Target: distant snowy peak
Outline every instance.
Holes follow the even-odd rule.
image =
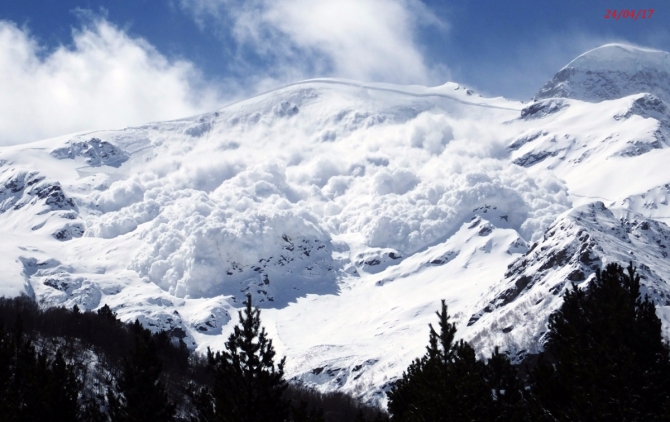
[[[650,93],[666,101],[670,101],[670,53],[656,50],[646,49],[620,44],[608,44],[582,54],[559,71],[536,95],[535,100],[551,98],[570,98],[592,102],[616,99],[639,93]]]
[[[123,322],[137,320],[152,331],[165,330],[194,350],[220,350],[237,320],[236,313],[247,293],[251,293],[280,356],[287,356],[286,376],[325,391],[341,390],[382,404],[385,390],[415,358],[425,352],[426,329],[443,297],[462,337],[486,357],[498,346],[519,358],[541,349],[548,316],[562,304],[562,294],[574,283],[584,286],[605,263],[634,261],[643,277],[644,291],[655,299],[667,333],[670,329],[670,227],[670,172],[670,61],[666,53],[610,44],[575,58],[529,105],[500,98],[485,98],[453,82],[436,87],[404,86],[330,79],[298,82],[199,116],[120,130],[81,133],[0,149],[0,266],[3,270],[0,296],[30,295],[42,306],[64,306],[93,311],[108,304]]]

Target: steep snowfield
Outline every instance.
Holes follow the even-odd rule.
[[[523,258],[516,261],[508,267],[503,279],[476,306],[477,310],[468,321],[468,337],[476,349],[489,355],[496,345],[502,346],[517,358],[521,358],[527,353],[536,353],[541,350],[546,321],[551,313],[560,307],[562,294],[574,284],[583,287],[595,276],[595,270],[611,262],[626,263],[634,261],[640,275],[643,295],[649,295],[657,304],[659,314],[665,322],[665,334],[668,335],[668,318],[670,307],[670,286],[667,282],[670,271],[669,249],[670,245],[670,228],[666,225],[633,212],[620,209],[609,210],[602,202],[594,202],[574,209],[559,217],[540,240],[533,244]]]
[[[616,100],[605,101],[595,104],[572,100],[561,99],[541,100],[524,109],[527,129],[508,145],[513,163],[528,168],[532,174],[542,174],[547,169],[567,184],[573,202],[579,204],[599,200],[609,203],[624,201],[638,212],[645,213],[632,197],[651,191],[656,191],[670,182],[670,172],[665,171],[663,163],[670,162],[670,115],[667,103],[649,94],[637,94]],[[536,112],[531,115],[528,110]]]
[[[607,260],[634,260],[640,267],[646,289],[658,301],[665,324],[670,270],[667,259],[670,176],[665,163],[669,162],[667,84],[658,89],[613,95],[594,104],[585,84],[579,97],[548,98],[546,88],[531,105],[479,95],[454,83],[432,88],[325,79],[300,82],[200,116],[121,130],[76,134],[0,150],[0,216],[2,235],[0,261],[5,272],[0,295],[28,294],[45,306],[77,306],[94,310],[107,303],[124,320],[139,319],[147,328],[168,330],[196,350],[221,349],[246,294],[251,292],[280,354],[288,355],[288,376],[327,390],[342,389],[383,403],[383,391],[425,348],[428,324],[443,297],[461,335],[486,356],[498,344],[518,357],[539,350],[547,316],[560,305],[560,295],[572,281],[583,284]],[[646,66],[665,72],[665,54],[620,46],[606,46],[581,56],[568,66],[584,72],[606,69],[607,50],[623,48]],[[622,82],[639,69],[621,64],[617,76]]]

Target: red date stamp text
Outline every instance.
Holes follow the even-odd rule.
[[[640,19],[647,19],[651,18],[654,12],[654,9],[648,9],[630,10],[626,9],[618,10],[613,10],[607,9],[604,18],[607,19],[613,19],[617,20],[624,19],[631,19],[635,20]]]

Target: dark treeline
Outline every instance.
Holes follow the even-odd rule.
[[[388,420],[381,411],[342,393],[323,394],[299,385],[289,384],[283,379],[283,362],[280,369],[275,365],[272,344],[260,327],[260,311],[251,309],[251,299],[247,298],[245,314],[240,313],[241,325],[236,328],[237,344],[230,338],[225,352],[202,356],[190,353],[182,342],[177,343],[166,332],[152,333],[137,322],[131,324],[121,323],[107,305],[96,312],[81,312],[77,309],[53,308],[42,310],[26,296],[12,299],[0,298],[0,421],[134,421],[158,422],[167,421],[255,421],[330,422]],[[261,400],[247,400],[257,394]]]
[[[488,360],[476,359],[474,350],[466,343],[454,341],[456,328],[449,320],[445,303],[437,314],[439,319],[439,331],[430,326],[430,339],[426,354],[412,363],[388,394],[388,408],[393,421],[670,421],[670,349],[662,338],[661,323],[650,300],[640,295],[640,279],[631,264],[627,270],[616,264],[609,264],[603,272],[599,271],[586,290],[573,286],[566,294],[561,308],[550,316],[544,352],[519,367],[512,366],[507,356],[496,351]]]
[[[284,359],[277,359],[272,342],[261,325],[260,310],[252,307],[250,295],[223,350],[202,355],[190,354],[183,343],[175,344],[167,333],[153,334],[138,324],[123,324],[107,306],[94,313],[54,308],[42,311],[27,298],[0,299],[0,421],[136,421],[267,422],[464,421],[670,421],[670,347],[664,342],[654,304],[640,293],[640,278],[631,265],[626,269],[611,263],[592,280],[586,290],[574,287],[565,294],[563,306],[550,317],[544,352],[515,367],[498,349],[487,359],[478,359],[473,348],[463,341],[456,341],[456,326],[450,322],[445,302],[438,314],[438,326],[429,329],[429,342],[425,355],[415,360],[388,391],[388,414],[341,393],[322,394],[284,380]]]

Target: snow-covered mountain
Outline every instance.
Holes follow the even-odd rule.
[[[572,98],[585,101],[594,101],[615,100],[623,97],[640,93],[649,93],[666,101],[670,100],[670,54],[666,52],[618,44],[608,44],[582,54],[563,68],[538,92],[535,99],[560,98]]]
[[[431,88],[324,79],[299,82],[201,116],[119,130],[88,132],[0,149],[0,264],[4,271],[0,296],[30,295],[42,305],[96,309],[107,303],[123,320],[139,319],[147,328],[168,330],[196,350],[221,349],[246,293],[252,293],[280,355],[288,356],[288,376],[326,390],[339,389],[383,402],[383,391],[425,348],[429,324],[443,297],[460,335],[487,356],[497,344],[518,358],[540,349],[549,314],[560,306],[562,293],[573,283],[584,286],[597,268],[610,261],[634,261],[642,274],[645,291],[655,299],[667,333],[670,328],[670,227],[670,170],[669,54],[627,46],[608,45],[583,54],[557,73],[530,104],[481,96],[453,82]]]

